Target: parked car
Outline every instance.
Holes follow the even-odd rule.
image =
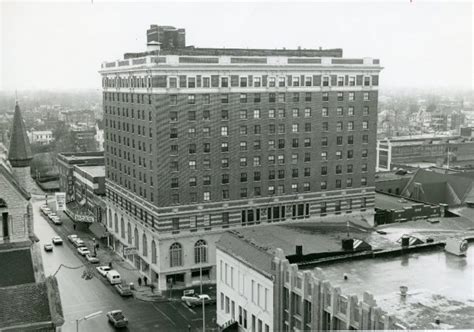
[[[42,205],[41,205],[39,209],[40,209],[40,210],[42,213],[44,209],[47,208],[49,209],[48,205],[44,204]]]
[[[133,294],[129,285],[125,284],[116,284],[115,287],[119,294],[124,297],[128,296],[132,296]]]
[[[63,244],[63,240],[60,238],[62,237],[56,236],[52,238],[52,243],[55,245],[61,245]]]
[[[96,268],[96,269],[99,273],[101,276],[106,277],[106,275],[110,270],[111,272],[111,268],[108,266],[99,266],[97,267]]]
[[[85,247],[86,246],[83,240],[79,238],[76,238],[73,242],[74,246],[77,248],[81,247]]]
[[[72,243],[74,243],[74,241],[78,238],[77,235],[73,234],[72,234],[68,236],[67,235],[68,240]]]
[[[56,215],[52,216],[53,215],[49,215],[50,220],[56,225],[61,225],[62,223],[61,219]]]
[[[85,256],[88,262],[95,264],[98,264],[99,263],[99,259],[95,256],[91,254],[86,254]]]
[[[106,277],[110,284],[121,284],[122,282],[120,274],[115,270],[110,270],[106,275]]]
[[[48,216],[50,215],[48,214],[54,213],[47,207],[46,207],[41,210],[43,214],[43,215]]]
[[[86,247],[81,247],[77,248],[77,251],[80,255],[85,256],[86,254],[90,254],[90,252],[88,248]]]
[[[192,307],[198,305],[202,305],[202,301],[204,300],[204,303],[207,304],[213,303],[216,301],[212,299],[211,298],[211,297],[205,294],[195,294],[191,293],[185,294],[187,294],[182,296],[181,299],[188,307]]]
[[[118,328],[125,327],[128,325],[128,319],[123,315],[122,310],[115,310],[108,312],[106,315],[108,319],[109,323],[111,323],[114,327]]]
[[[44,249],[46,252],[50,252],[53,251],[53,245],[50,243],[46,243],[48,244],[44,244]]]

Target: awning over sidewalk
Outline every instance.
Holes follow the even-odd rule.
[[[95,222],[90,225],[89,229],[96,237],[97,238],[101,239],[106,237],[107,231],[105,227],[105,226],[100,223],[96,222]]]

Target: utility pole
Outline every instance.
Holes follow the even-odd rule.
[[[203,288],[202,290],[203,285],[202,276],[202,269],[203,255],[205,251],[205,248],[201,246],[200,251],[201,251],[200,256],[200,293],[202,296],[203,292]],[[203,296],[202,299],[202,312],[203,328],[203,332],[205,332],[205,301]]]

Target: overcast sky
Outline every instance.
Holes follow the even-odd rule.
[[[72,3],[58,2],[50,3],[0,2],[0,89],[16,89],[99,88],[101,80],[98,72],[101,62],[119,59],[126,52],[144,51],[146,44],[146,30],[150,24],[169,25],[186,29],[186,44],[200,47],[301,48],[343,48],[345,57],[367,57],[380,58],[383,68],[380,84],[384,87],[432,87],[473,88],[473,6],[471,2],[440,2],[430,3],[417,1],[379,2],[286,3],[280,2],[249,3],[237,2],[223,4],[202,2],[184,3],[148,2],[140,3],[107,2],[96,0]]]

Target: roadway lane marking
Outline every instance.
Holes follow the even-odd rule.
[[[165,313],[153,304],[152,306],[159,312],[163,315],[175,326],[176,326],[175,322]]]
[[[192,312],[192,313],[196,315],[197,313],[189,307],[184,303],[182,302],[181,304],[187,309]]]

